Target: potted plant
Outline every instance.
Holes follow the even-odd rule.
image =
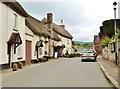
[[[17,63],[14,63],[13,66],[13,71],[17,71],[18,70],[18,66]]]
[[[23,67],[23,66],[22,62],[19,62],[18,64],[18,68],[22,69]]]

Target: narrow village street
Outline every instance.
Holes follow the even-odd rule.
[[[82,62],[80,61],[80,57],[76,58],[62,58],[49,60],[49,62],[41,63],[30,65],[29,66],[29,67],[24,68],[18,71],[14,71],[10,73],[5,73],[5,69],[3,72],[3,81],[2,83],[3,87],[111,87],[111,86],[108,81],[107,81],[105,77],[100,69],[100,68],[97,62]]]
[[[60,0],[56,0],[52,2],[48,0],[48,3],[34,0],[33,2],[28,0],[28,2],[21,2],[21,0],[2,0],[0,3],[0,48],[0,87],[4,88],[17,87],[28,87],[26,88],[35,87],[79,87],[77,88],[84,87],[89,87],[93,88],[98,87],[105,88],[116,89],[120,88],[120,76],[118,76],[120,72],[118,72],[120,64],[120,6],[120,2],[116,1],[108,0],[100,0],[98,1],[94,0],[88,1],[90,0],[78,0],[79,2],[72,0],[72,2],[66,0],[65,3]],[[56,1],[60,1],[59,3]]]

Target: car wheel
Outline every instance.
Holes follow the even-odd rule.
[[[85,60],[81,59],[81,63],[82,62]]]

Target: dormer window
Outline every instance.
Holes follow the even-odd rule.
[[[17,31],[17,15],[15,13],[13,16],[13,30]]]

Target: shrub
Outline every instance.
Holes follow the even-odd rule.
[[[102,38],[100,42],[100,45],[103,49],[106,45],[107,47],[110,41],[111,41],[109,37],[108,36],[104,36],[104,38]]]
[[[80,53],[76,53],[74,54],[69,54],[65,57],[71,58],[69,57],[80,57]]]
[[[38,58],[39,62],[44,62],[43,58]]]
[[[71,57],[75,57],[75,54],[71,54]]]
[[[80,53],[75,53],[76,58],[77,57],[80,57]]]
[[[38,63],[40,61],[37,59],[32,59],[33,63]]]
[[[117,38],[120,39],[120,29],[117,29]]]

